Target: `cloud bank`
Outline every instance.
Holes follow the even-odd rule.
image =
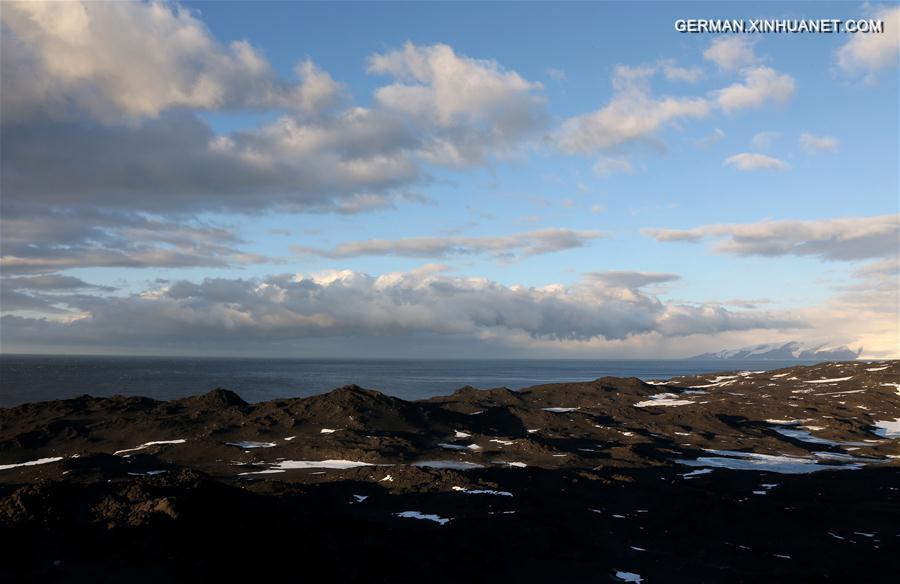
[[[582,342],[594,339],[622,339],[652,333],[673,337],[702,333],[804,326],[799,320],[756,312],[730,312],[719,306],[690,306],[664,303],[639,287],[672,280],[673,275],[618,272],[594,275],[570,286],[554,285],[543,287],[506,286],[483,278],[453,278],[431,269],[371,276],[348,270],[307,275],[281,276],[264,279],[206,279],[199,283],[182,281],[127,297],[72,295],[55,299],[79,315],[75,319],[53,320],[6,315],[2,319],[4,342],[15,345],[38,339],[49,344],[120,343],[131,346],[140,344],[176,346],[181,343],[228,338],[239,344],[244,339],[264,339],[275,344],[284,339],[343,336],[364,337],[392,337],[424,334],[495,341],[514,345],[524,339]]]

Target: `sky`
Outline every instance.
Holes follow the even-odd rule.
[[[849,347],[873,358],[898,357],[900,214],[900,9],[896,3],[743,3],[631,2],[531,3],[73,2],[4,2],[0,8],[0,350],[5,353],[123,354],[404,358],[674,358],[774,341]],[[840,19],[884,22],[882,33],[788,34],[680,33],[678,19]]]

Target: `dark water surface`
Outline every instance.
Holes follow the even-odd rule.
[[[23,403],[73,397],[80,395],[109,396],[117,394],[146,396],[158,399],[170,399],[199,394],[218,387],[234,390],[249,402],[314,395],[351,383],[409,400],[448,394],[465,385],[487,388],[504,386],[515,390],[543,383],[590,380],[607,375],[648,379],[665,379],[673,376],[732,370],[767,370],[812,362],[765,360],[413,360],[334,360],[72,356],[0,355],[0,408]]]

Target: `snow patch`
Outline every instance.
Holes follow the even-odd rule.
[[[151,446],[157,445],[174,444],[181,444],[186,443],[186,439],[177,439],[175,440],[153,441],[145,443],[133,448],[120,450],[114,452],[113,455],[119,455],[124,453],[137,451],[142,450]]]
[[[814,380],[810,380],[802,381],[805,383],[811,383],[815,384],[826,383],[840,382],[849,380],[854,376],[846,376],[848,377],[836,378],[824,379]]]
[[[716,456],[706,456],[695,459],[676,459],[676,462],[689,466],[717,467],[738,470],[765,471],[783,474],[805,474],[819,471],[832,470],[852,470],[861,468],[868,459],[860,459],[848,456],[842,456],[840,460],[843,464],[821,464],[818,458],[809,458],[781,455],[768,455],[749,452],[716,450],[708,449],[706,451]]]
[[[403,512],[395,513],[394,516],[405,518],[411,518],[432,521],[444,525],[448,523],[450,519],[441,517],[433,514],[426,514],[416,511],[405,511]]]
[[[630,583],[641,584],[642,580],[641,576],[635,573],[628,572],[622,571],[616,571],[615,576],[621,581]]]
[[[880,436],[886,438],[900,438],[900,417],[895,420],[891,421],[892,420],[875,421],[873,425],[876,427],[875,433]]]
[[[224,445],[236,447],[247,450],[247,449],[268,448],[275,447],[276,443],[271,442],[243,441],[237,441],[233,442],[225,442]]]
[[[17,463],[4,465],[0,465],[0,470],[4,470],[21,467],[41,465],[59,461],[63,459],[63,457],[48,457],[20,463]]]
[[[424,468],[461,470],[466,470],[480,468],[484,468],[484,466],[480,464],[463,461],[441,460],[427,460],[413,463],[413,466]]]
[[[695,404],[696,403],[690,400],[677,399],[678,395],[671,393],[661,393],[650,396],[649,400],[642,401],[634,404],[634,407],[664,406],[668,407]]]

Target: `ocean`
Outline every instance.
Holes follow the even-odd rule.
[[[545,383],[592,380],[604,376],[637,377],[645,380],[729,370],[767,370],[812,363],[812,361],[740,360],[411,360],[210,358],[0,355],[0,408],[30,402],[69,398],[85,394],[96,396],[139,395],[165,400],[204,393],[215,388],[226,388],[236,392],[249,402],[315,395],[348,384],[355,384],[408,400],[421,399],[448,394],[466,385],[482,388],[504,387],[518,389]]]

